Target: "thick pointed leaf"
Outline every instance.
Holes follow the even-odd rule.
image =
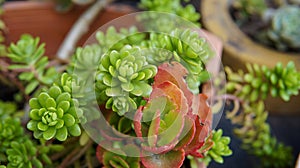
[[[33,90],[37,89],[36,88],[39,84],[39,82],[35,80],[31,82],[25,87],[25,94],[30,94]]]

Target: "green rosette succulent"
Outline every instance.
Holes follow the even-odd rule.
[[[95,45],[88,45],[83,48],[80,47],[76,49],[76,51],[72,58],[71,66],[68,68],[68,72],[72,72],[75,68],[76,72],[75,73],[79,75],[81,76],[79,77],[87,77],[87,78],[91,76],[91,74],[95,73],[98,67],[99,61],[101,57],[102,53],[100,46],[93,44]]]
[[[14,118],[10,117],[8,118],[2,119],[0,122],[0,153],[5,151],[10,145],[11,140],[12,141],[16,141],[22,138],[24,131],[21,125],[21,122],[19,118]]]
[[[204,38],[200,38],[198,33],[194,31],[190,31],[189,29],[185,30],[176,29],[169,34],[164,34],[150,33],[150,41],[144,42],[143,46],[150,48],[150,51],[159,52],[150,54],[147,58],[148,61],[156,65],[159,65],[163,62],[167,62],[176,61],[182,64],[189,72],[188,76],[186,77],[186,81],[190,90],[195,94],[199,93],[199,85],[209,77],[207,71],[205,70],[204,63],[208,61],[212,56],[212,52],[208,44]]]
[[[135,103],[134,98],[140,96],[145,97],[149,97],[152,90],[152,88],[149,83],[149,80],[154,77],[157,72],[156,66],[150,64],[146,61],[146,57],[142,55],[141,48],[137,47],[133,47],[129,45],[125,45],[119,52],[115,50],[112,51],[102,57],[99,68],[96,78],[96,86],[98,90],[101,99],[103,99],[99,101],[106,101],[106,107],[111,108],[116,112],[122,115],[129,110],[133,110],[137,108],[136,101]]]
[[[280,50],[285,51],[289,49],[299,50],[300,46],[300,34],[299,32],[300,28],[300,24],[299,20],[300,16],[300,11],[298,6],[296,5],[290,5],[288,6],[284,6],[278,9],[272,19],[272,24],[270,29],[268,30],[267,35],[268,37],[275,46],[276,48]]]
[[[45,43],[39,45],[39,38],[33,38],[32,36],[24,34],[26,35],[22,35],[20,39],[16,44],[12,43],[8,49],[7,57],[11,59],[12,63],[9,67],[9,69],[14,70],[19,70],[23,71],[17,76],[25,85],[24,93],[28,95],[30,94],[41,85],[47,86],[51,84],[55,80],[57,76],[57,70],[53,67],[47,67],[49,63],[47,56],[44,56],[45,50]]]
[[[77,110],[78,104],[77,100],[72,98],[71,90],[71,85],[68,74],[64,73],[62,76],[60,85],[54,85],[47,91],[41,92],[37,98],[32,98],[29,103],[31,108],[30,113],[30,117],[31,119],[27,125],[28,129],[34,132],[34,137],[38,139],[42,138],[48,140],[55,138],[61,141],[65,141],[68,136],[79,136],[81,133],[81,129],[79,125],[79,118],[82,112]]]
[[[15,141],[11,142],[11,148],[6,151],[8,161],[7,168],[33,168],[31,167],[41,168],[44,166],[43,165],[40,160],[36,157],[37,153],[37,149],[29,139],[26,139],[25,141],[21,143]]]

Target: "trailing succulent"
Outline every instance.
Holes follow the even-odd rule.
[[[293,62],[289,62],[286,67],[283,67],[282,63],[278,63],[274,68],[268,68],[265,66],[260,66],[256,64],[252,65],[248,64],[247,67],[248,72],[238,71],[237,73],[232,71],[228,68],[225,69],[227,73],[228,80],[227,91],[235,96],[234,103],[237,108],[227,112],[226,117],[230,119],[232,123],[238,126],[234,131],[237,136],[242,140],[242,146],[250,153],[260,158],[261,164],[265,167],[287,167],[292,165],[292,155],[291,148],[277,141],[275,137],[271,135],[270,127],[267,121],[268,113],[265,109],[264,101],[268,95],[272,95],[274,97],[279,97],[288,102],[291,96],[298,94],[300,87],[299,79],[300,73],[296,68]],[[239,106],[243,112],[239,112]]]
[[[299,22],[300,13],[299,6],[295,5],[288,5],[282,7],[277,10],[272,19],[272,23],[267,33],[267,36],[271,42],[275,45],[276,48],[280,50],[285,51],[289,49],[295,50],[299,50],[300,46],[300,35],[299,31],[300,27],[300,20]]]
[[[81,129],[79,125],[79,118],[82,114],[76,111],[76,105],[78,108],[78,103],[76,99],[72,99],[72,92],[71,87],[67,80],[68,74],[64,73],[61,78],[60,84],[51,86],[48,91],[42,92],[39,94],[37,98],[32,98],[29,103],[31,109],[29,114],[31,119],[28,123],[27,126],[28,129],[34,132],[34,137],[38,139],[41,138],[48,140],[55,138],[61,141],[65,141],[69,135],[75,136],[79,136],[81,133]]]
[[[271,69],[265,66],[260,66],[256,64],[253,65],[247,64],[247,68],[248,72],[239,71],[239,73],[234,73],[228,68],[224,69],[227,71],[229,81],[227,85],[227,88],[230,93],[234,91],[237,96],[242,99],[247,101],[254,102],[259,99],[265,100],[269,94],[274,97],[280,96],[284,101],[289,101],[291,96],[299,94],[300,84],[300,74],[297,70],[293,62],[289,62],[286,67],[283,67],[282,63],[278,63],[275,67]]]

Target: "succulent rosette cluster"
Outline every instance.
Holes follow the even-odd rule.
[[[193,94],[189,89],[185,80],[189,72],[184,66],[177,62],[170,63],[164,63],[158,66],[158,70],[151,85],[151,91],[150,96],[146,98],[146,103],[139,106],[137,110],[133,113],[133,119],[131,120],[123,116],[119,116],[113,112],[108,118],[110,125],[114,127],[112,132],[101,132],[104,138],[99,144],[97,151],[97,156],[100,162],[104,164],[104,167],[147,167],[151,168],[162,167],[166,168],[171,167],[180,167],[187,155],[200,158],[203,157],[203,153],[210,149],[212,144],[204,144],[211,131],[211,126],[212,114],[207,102],[207,96],[204,94]],[[135,138],[128,138],[129,135]]]
[[[27,126],[28,129],[34,132],[34,137],[38,139],[42,139],[49,140],[54,138],[60,141],[65,141],[68,136],[79,136],[81,133],[81,129],[79,125],[79,118],[82,114],[82,111],[76,109],[78,106],[78,101],[72,97],[72,78],[69,74],[65,73],[61,77],[61,81],[57,84],[53,84],[48,91],[41,92],[37,98],[32,98],[29,103],[31,109],[29,115],[31,119],[28,123]]]

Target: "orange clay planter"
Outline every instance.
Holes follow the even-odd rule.
[[[231,17],[229,11],[230,4],[231,0],[202,0],[201,5],[201,14],[203,23],[205,27],[210,31],[219,37],[220,37],[223,42],[224,47],[223,64],[229,66],[234,70],[241,69],[245,69],[245,63],[256,63],[261,65],[265,65],[269,67],[273,67],[277,62],[281,62],[285,65],[290,61],[294,61],[299,71],[300,69],[300,54],[292,53],[286,53],[277,51],[263,46],[251,40],[248,36],[244,34],[234,22]],[[300,115],[300,96],[294,97],[291,98],[290,102],[284,102],[278,98],[275,99],[270,97],[266,101],[266,106],[269,111],[273,114],[295,115]]]
[[[2,18],[7,27],[7,31],[5,32],[6,44],[10,44],[11,42],[15,42],[19,39],[22,34],[27,33],[36,36],[40,36],[40,41],[46,44],[46,54],[50,57],[54,56],[58,48],[73,24],[78,18],[87,8],[87,6],[84,7],[80,6],[75,6],[72,10],[65,13],[60,13],[54,10],[55,6],[53,3],[47,2],[24,1],[22,2],[8,2],[4,4],[4,13]],[[127,5],[119,4],[112,4],[107,6],[103,11],[99,13],[96,19],[91,26],[89,32],[84,35],[78,43],[78,45],[82,45],[89,36],[102,25],[110,21],[121,16],[135,11],[133,8]]]

